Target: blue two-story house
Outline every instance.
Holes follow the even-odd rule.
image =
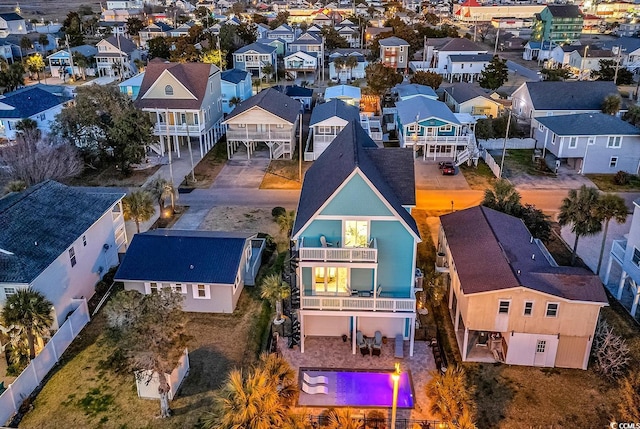
[[[222,105],[223,113],[227,114],[231,112],[235,106],[230,106],[229,101],[236,96],[240,101],[246,100],[252,96],[252,87],[251,74],[245,71],[236,69],[230,69],[221,73],[221,83]]]
[[[430,158],[434,160],[441,158],[455,159],[462,162],[470,158],[459,157],[463,153],[475,153],[475,139],[473,133],[475,120],[471,118],[471,123],[461,121],[457,115],[453,113],[445,103],[426,97],[416,97],[411,99],[397,102],[397,125],[400,148],[411,148],[415,151],[422,149],[424,159]]]
[[[267,64],[271,65],[273,71],[273,75],[277,75],[277,48],[274,46],[266,45],[255,42],[236,50],[233,54],[234,68],[249,72],[252,76],[260,78],[264,77],[263,68]]]
[[[411,151],[399,148],[379,148],[356,121],[350,121],[307,172],[303,184],[292,235],[298,255],[298,282],[300,297],[301,353],[305,352],[305,337],[318,336],[351,336],[352,350],[356,353],[356,332],[373,337],[376,331],[389,338],[400,336],[409,342],[409,354],[413,354],[416,311],[415,289],[416,245],[421,241],[416,223],[410,212],[416,203],[414,171]]]

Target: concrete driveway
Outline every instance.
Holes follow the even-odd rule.
[[[456,166],[456,174],[452,176],[443,176],[437,162],[433,161],[423,161],[420,157],[414,161],[415,168],[416,188],[418,190],[471,190],[463,175],[459,170]]]
[[[258,189],[262,181],[270,162],[269,158],[253,158],[250,160],[245,160],[233,159],[228,161],[220,172],[210,189]]]

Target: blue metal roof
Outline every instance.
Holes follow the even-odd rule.
[[[221,74],[221,80],[235,84],[237,84],[245,80],[249,73],[245,71],[233,68],[229,70],[223,71]]]
[[[270,54],[274,52],[277,48],[273,46],[263,44],[255,42],[245,46],[241,48],[234,52],[234,54],[241,54],[246,52],[253,51],[263,54]]]
[[[234,284],[242,257],[246,241],[255,235],[248,233],[232,233],[205,231],[156,230],[135,235],[115,276],[117,281],[145,281],[218,284]]]
[[[417,118],[418,122],[431,118],[439,119],[452,124],[460,124],[457,118],[445,103],[425,97],[416,97],[408,100],[396,102],[397,112],[399,118],[402,125],[414,123]]]
[[[18,118],[16,119],[28,118],[32,116],[45,111],[56,106],[71,100],[71,97],[53,94],[38,87],[29,87],[16,91],[7,93],[0,99],[0,103],[13,107],[10,109],[0,109],[0,118]]]

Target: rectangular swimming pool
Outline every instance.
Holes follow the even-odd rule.
[[[392,407],[393,395],[393,381],[391,375],[394,371],[375,370],[371,371],[365,370],[344,370],[305,368],[301,368],[299,375],[301,388],[305,373],[312,377],[323,376],[327,379],[327,393],[308,394],[301,390],[298,402],[299,406],[322,407],[359,407],[388,408]],[[397,407],[410,409],[414,407],[414,395],[411,377],[409,372],[402,372],[399,381]]]

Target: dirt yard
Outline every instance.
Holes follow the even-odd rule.
[[[20,2],[20,14],[28,21],[35,19],[39,21],[45,20],[49,20],[53,22],[62,22],[66,16],[71,11],[76,11],[82,5],[89,5],[94,13],[99,13],[101,9],[101,2],[98,0],[70,0],[62,2],[51,0],[29,0]],[[14,8],[17,2],[2,2],[5,7],[9,5]],[[106,6],[105,2],[102,6]]]

